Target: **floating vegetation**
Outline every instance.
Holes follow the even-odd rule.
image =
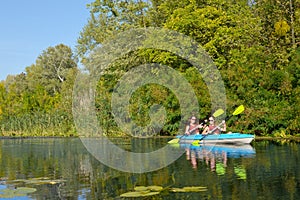
[[[140,191],[128,192],[121,195],[120,197],[143,197],[157,195],[161,192],[151,192],[148,190],[146,191]]]
[[[146,191],[149,189],[145,186],[138,186],[133,189],[136,191]]]
[[[155,185],[151,186],[138,186],[133,189],[136,190],[132,192],[128,192],[121,195],[120,197],[143,197],[157,195],[163,190],[163,187],[159,186],[154,186]]]
[[[147,186],[149,187],[146,187],[152,191],[157,191],[158,192],[163,190],[163,187],[159,186],[152,185],[154,186]]]
[[[202,192],[207,191],[207,187],[199,186],[191,186],[191,187],[175,188],[171,188],[170,191],[173,192]]]
[[[54,180],[47,177],[41,177],[37,178],[23,179],[18,179],[10,181],[8,181],[6,182],[13,183],[22,183],[20,182],[27,184],[35,185],[50,184],[52,185],[57,184],[64,182],[65,182],[65,180],[59,179]]]
[[[25,187],[19,187],[15,189],[12,189],[8,188],[2,189],[0,191],[0,198],[13,198],[22,196],[26,196],[30,193],[32,193],[36,191],[36,189],[35,188]]]
[[[16,187],[19,185],[35,185],[52,184],[50,185],[58,184],[66,181],[61,179],[54,180],[47,177],[38,177],[40,178],[21,179],[11,180],[7,180],[6,178],[6,183],[14,185],[15,186],[11,189],[12,188],[4,188],[0,189],[0,198],[11,198],[23,196],[27,196],[30,193],[32,193],[36,191],[36,188],[26,187]]]
[[[138,186],[133,189],[136,191],[144,191],[148,190],[152,191],[159,192],[164,189],[162,188],[164,187],[158,186],[152,185],[154,186],[146,186],[148,187],[144,186]]]
[[[198,186],[194,186],[179,188],[164,188],[160,186],[138,186],[134,188],[135,191],[128,192],[120,195],[120,197],[134,198],[135,197],[143,197],[156,195],[160,194],[160,192],[167,189],[172,192],[202,192],[207,191],[207,187]]]

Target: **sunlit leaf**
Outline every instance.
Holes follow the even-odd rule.
[[[190,187],[176,188],[171,188],[170,191],[175,192],[200,192],[207,191],[207,187],[199,186],[188,186]]]
[[[32,193],[38,190],[36,188],[24,187],[18,187],[15,192],[19,194],[25,194]]]
[[[142,191],[128,192],[120,195],[120,197],[142,197],[156,195],[160,193],[158,192],[151,192],[148,190],[146,191]]]
[[[147,188],[152,191],[157,191],[158,192],[164,189],[162,188],[164,187],[158,186],[152,185],[154,186],[148,186]]]
[[[1,190],[0,191],[0,198],[13,198],[22,196],[26,196],[27,194],[32,193],[38,190],[34,188],[24,187],[19,187],[15,189],[6,188]]]
[[[143,186],[138,186],[133,189],[136,191],[146,191],[149,189],[147,187]]]

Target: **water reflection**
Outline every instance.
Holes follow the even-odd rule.
[[[218,144],[219,145],[207,145],[195,146],[188,144],[180,144],[180,148],[185,149],[186,160],[190,161],[191,164],[193,169],[197,169],[197,162],[200,161],[205,162],[207,166],[209,166],[211,171],[215,172],[219,175],[223,175],[225,173],[225,169],[227,166],[227,162],[228,158],[237,158],[246,157],[250,158],[255,156],[256,153],[254,148],[250,145],[225,145],[227,144],[222,145]]]
[[[147,186],[156,185],[165,188],[180,188],[194,186],[204,186],[208,190],[204,192],[176,193],[167,190],[150,199],[229,199],[300,199],[300,170],[299,166],[300,156],[300,143],[279,144],[266,141],[256,142],[251,146],[201,146],[197,147],[189,146],[178,146],[172,148],[181,148],[186,151],[180,158],[170,165],[162,169],[152,172],[139,174],[122,172],[109,168],[90,155],[82,144],[79,139],[61,138],[52,138],[44,139],[39,138],[35,139],[26,139],[0,140],[0,190],[4,188],[31,187],[37,191],[29,194],[27,198],[40,199],[120,199],[120,195],[127,192],[133,191],[136,186]],[[153,151],[167,144],[168,139],[149,140],[125,139],[116,139],[115,142],[120,142],[119,146],[134,152],[144,152]]]

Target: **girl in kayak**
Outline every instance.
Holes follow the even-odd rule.
[[[221,127],[215,125],[215,121],[213,117],[210,117],[209,120],[209,125],[205,127],[202,133],[203,134],[209,134],[207,133],[214,134],[220,134],[221,132],[225,132],[226,130],[226,124],[224,119],[222,122],[223,128],[219,128]]]
[[[194,116],[192,116],[189,121],[189,123],[186,127],[185,134],[187,135],[194,134],[198,134],[200,133],[199,129],[204,127],[203,126],[202,124],[198,124],[198,121],[196,117]]]

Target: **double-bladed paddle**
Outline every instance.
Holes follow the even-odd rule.
[[[174,144],[179,143],[180,139],[185,136],[187,135],[185,134],[184,133],[181,137],[173,139],[168,142],[170,144]],[[212,114],[214,115],[212,116],[217,117],[223,114],[224,112],[224,110],[223,109],[219,109]],[[191,133],[199,127],[197,127],[189,131]],[[201,124],[202,124],[205,122],[203,121]]]

